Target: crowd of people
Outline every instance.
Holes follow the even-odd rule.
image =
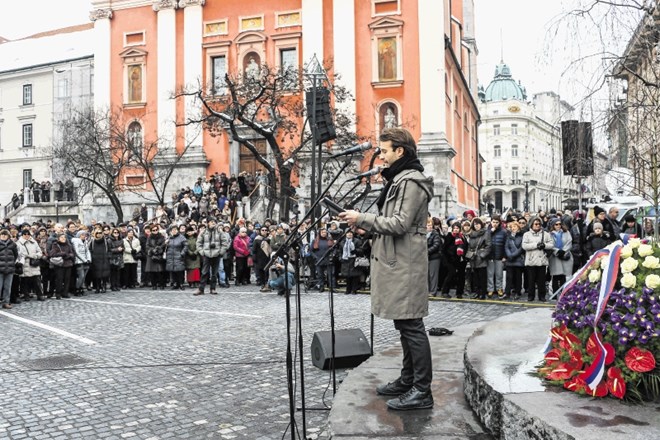
[[[216,294],[218,288],[253,284],[262,292],[276,292],[283,296],[286,287],[295,286],[293,259],[299,258],[304,289],[322,291],[340,288],[348,295],[369,287],[371,241],[356,234],[337,218],[325,218],[319,225],[303,224],[296,232],[298,246],[287,249],[288,265],[282,258],[269,265],[271,259],[287,242],[296,220],[285,223],[269,219],[257,221],[236,216],[236,206],[261,183],[267,185],[260,172],[253,176],[246,173],[229,177],[223,173],[197,180],[194,185],[173,193],[171,203],[157,207],[151,219],[146,204],[135,210],[130,221],[118,224],[92,221],[88,225],[72,219],[65,224],[56,224],[51,221],[13,225],[6,219],[0,231],[0,279],[2,283],[2,307],[9,308],[22,301],[67,298],[74,295],[138,288],[192,290],[193,295]],[[483,299],[520,299],[524,293],[529,301],[547,301],[548,291],[556,291],[592,253],[618,238],[622,232],[639,236],[653,235],[652,223],[639,224],[634,217],[628,216],[620,223],[616,220],[619,209],[611,208],[608,213],[596,206],[593,220],[587,223],[584,212],[510,213],[505,216],[480,217],[472,210],[465,211],[461,218],[429,217],[427,227],[429,296]]]
[[[427,243],[429,263],[429,295],[450,298],[452,290],[456,298],[462,298],[468,293],[472,299],[521,299],[525,294],[528,301],[547,301],[549,293],[557,291],[574,272],[584,264],[593,253],[620,238],[622,234],[639,237],[652,237],[654,233],[653,223],[649,218],[642,224],[632,215],[626,215],[618,222],[619,208],[613,207],[606,211],[596,205],[593,210],[593,219],[587,221],[584,211],[541,211],[535,214],[512,212],[503,217],[497,214],[489,218],[478,217],[473,210],[464,211],[462,218],[448,218],[446,222],[439,218],[429,218],[427,226]]]

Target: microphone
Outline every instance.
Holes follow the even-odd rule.
[[[365,172],[351,178],[347,179],[347,181],[360,180],[364,177],[368,177],[380,174],[382,168],[381,166],[377,166],[377,167]]]
[[[368,141],[361,144],[356,145],[340,152],[331,155],[332,158],[334,158],[352,154],[362,152],[368,150],[372,148],[371,142]]]

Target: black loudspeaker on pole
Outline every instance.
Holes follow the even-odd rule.
[[[592,176],[594,171],[592,130],[590,122],[579,122],[575,120],[569,120],[561,122],[563,163],[563,171],[564,175],[579,176]]]
[[[330,93],[328,89],[324,87],[317,87],[315,94],[311,90],[306,92],[306,106],[310,121],[311,128],[316,130],[316,141],[319,144],[332,140],[336,138],[336,131],[330,107]],[[314,99],[316,100],[315,106]]]

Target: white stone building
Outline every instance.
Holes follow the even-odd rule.
[[[513,79],[510,68],[502,62],[496,69],[494,78],[485,90],[480,89],[479,96],[482,122],[479,128],[479,141],[480,151],[485,160],[483,171],[484,184],[481,190],[482,203],[498,212],[504,212],[509,208],[521,211],[527,207],[530,211],[564,208],[563,200],[577,194],[577,187],[570,177],[563,175],[561,132],[561,121],[571,119],[573,109],[554,92],[538,93],[529,100],[525,88]]]
[[[94,47],[93,30],[91,24],[72,27],[36,35],[16,41],[6,41],[0,44],[0,175],[4,184],[0,187],[0,204],[7,205],[14,193],[18,193],[34,179],[38,181],[64,179],[64,176],[53,175],[51,151],[52,141],[56,135],[55,131],[58,120],[62,120],[72,108],[91,104],[93,97],[93,79]]]

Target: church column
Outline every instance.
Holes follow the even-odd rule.
[[[334,71],[342,76],[342,83],[355,97],[356,89],[356,79],[355,38],[355,0],[333,0],[333,21],[334,25],[333,34]],[[341,105],[341,109],[348,114],[356,114],[356,105],[354,100],[348,100]],[[355,130],[355,125],[353,124],[349,130]]]
[[[111,102],[110,90],[111,86],[110,72],[111,70],[111,28],[110,21],[112,17],[112,9],[94,9],[90,14],[90,20],[94,22],[94,37],[96,42],[94,58],[94,104],[96,109],[109,109]]]
[[[444,15],[444,4],[435,0],[418,0],[418,25],[420,113],[421,136],[418,143],[418,151],[420,159],[424,165],[426,174],[434,177],[434,192],[435,196],[429,207],[431,212],[441,212],[442,208],[440,200],[445,200],[451,195],[449,202],[451,208],[455,199],[455,190],[451,185],[451,162],[456,153],[455,149],[449,144],[446,134],[446,127],[447,123],[445,101],[445,64],[444,49],[438,52],[438,48],[444,48],[444,30],[441,24],[445,22]]]
[[[203,28],[203,19],[202,8],[206,0],[179,0],[179,7],[184,8],[184,52],[183,56],[184,68],[184,85],[187,87],[194,87],[203,86],[202,82],[203,78],[203,54],[202,50]],[[195,125],[187,125],[185,129],[186,145],[197,147],[202,145],[201,130]],[[186,97],[185,104],[186,115],[195,118],[201,110],[200,104],[196,104],[196,97]]]
[[[302,0],[303,52],[303,65],[307,64],[315,54],[320,63],[323,64],[324,53],[323,46],[323,0]]]
[[[176,87],[176,21],[175,10],[177,6],[177,0],[158,0],[153,3],[153,8],[157,13],[157,32],[158,36],[157,47],[157,113],[158,137],[166,148],[175,148],[176,101],[170,98]]]

